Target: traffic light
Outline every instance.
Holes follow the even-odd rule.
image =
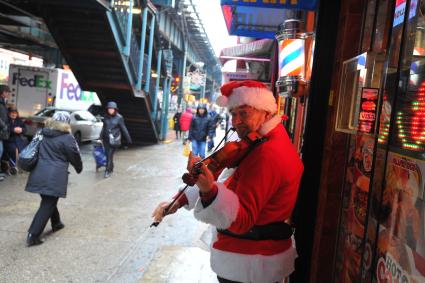
[[[178,76],[176,77],[175,78],[175,82],[178,83],[180,82],[180,77]]]

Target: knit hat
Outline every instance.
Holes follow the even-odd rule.
[[[266,85],[260,82],[256,81],[248,80],[243,81],[232,81],[224,85],[220,88],[222,95],[218,97],[216,101],[217,105],[231,109],[238,106],[247,105],[259,110],[264,110],[273,114],[277,112],[277,107],[276,100],[272,92],[268,89]]]
[[[69,124],[70,122],[70,114],[68,112],[64,111],[56,111],[52,117],[53,120],[60,122]]]
[[[116,102],[110,101],[109,103],[108,101],[106,108],[109,108],[118,110],[118,107]]]

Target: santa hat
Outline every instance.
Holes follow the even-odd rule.
[[[227,107],[229,110],[235,107],[246,105],[250,106],[259,110],[264,110],[271,113],[276,113],[277,109],[277,104],[272,92],[268,89],[266,85],[262,83],[257,81],[246,80],[244,81],[232,81],[226,84],[221,87],[221,91],[222,95],[218,97],[216,101],[217,105],[223,107]]]

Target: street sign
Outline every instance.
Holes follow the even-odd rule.
[[[173,54],[171,49],[165,49],[163,50],[162,51],[163,55],[163,59],[165,63],[166,71],[168,77],[171,77],[172,75]]]

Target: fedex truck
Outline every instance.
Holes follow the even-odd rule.
[[[9,70],[9,85],[11,92],[8,102],[15,105],[19,112],[21,117],[28,117],[33,115],[37,112],[46,107],[50,106],[65,110],[86,110],[92,105],[102,105],[96,93],[81,90],[79,85],[73,74],[70,70],[14,65],[10,65]]]

